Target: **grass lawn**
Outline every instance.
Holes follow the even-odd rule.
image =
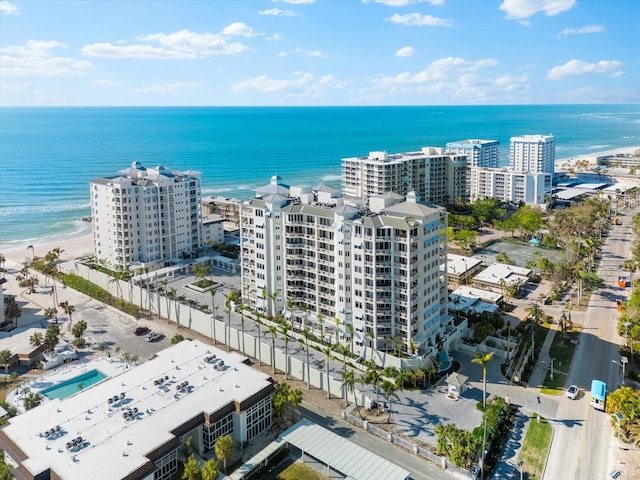
[[[549,449],[552,435],[552,427],[545,418],[540,418],[539,423],[536,416],[533,416],[530,421],[525,439],[517,461],[524,461],[522,468],[527,473],[530,480],[541,480]]]
[[[328,477],[323,476],[311,467],[300,462],[295,462],[280,473],[277,478],[280,480],[324,480]]]
[[[541,392],[552,395],[562,393],[566,385],[567,375],[576,346],[572,341],[577,341],[580,332],[574,329],[573,331],[564,333],[564,339],[562,332],[558,331],[555,335],[551,346],[549,352],[550,357],[554,359],[554,378],[551,380],[551,375],[550,367],[547,371]]]

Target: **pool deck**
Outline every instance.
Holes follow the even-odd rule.
[[[32,392],[38,393],[46,389],[57,385],[72,378],[76,377],[92,370],[97,370],[104,374],[109,378],[114,377],[126,371],[129,367],[124,361],[106,358],[99,359],[83,360],[77,360],[67,364],[62,365],[50,371],[46,371],[41,374],[35,375],[27,375],[32,378],[11,391],[7,397],[7,402],[11,405],[17,408],[20,413],[24,412],[23,399],[23,392],[26,387]],[[45,396],[44,401],[50,401]]]

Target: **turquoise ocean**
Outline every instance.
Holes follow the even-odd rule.
[[[22,242],[46,240],[81,229],[80,218],[90,215],[89,181],[97,177],[114,175],[137,160],[148,166],[162,165],[177,170],[193,169],[202,172],[203,195],[219,195],[241,199],[253,196],[253,188],[267,183],[272,175],[279,174],[286,183],[313,185],[322,181],[339,187],[341,158],[366,155],[371,151],[403,152],[419,150],[423,146],[444,146],[447,142],[470,138],[497,139],[502,144],[501,165],[508,165],[509,137],[527,134],[555,134],[557,143],[556,158],[563,158],[623,147],[640,145],[640,105],[540,105],[531,106],[327,107],[248,107],[154,108],[132,107],[115,108],[93,107],[0,108],[0,250]]]

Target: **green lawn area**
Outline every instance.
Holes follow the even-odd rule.
[[[277,478],[280,480],[324,480],[328,477],[325,477],[309,466],[300,462],[295,462],[280,473]]]
[[[524,463],[522,467],[523,471],[527,472],[529,480],[541,480],[549,449],[552,435],[552,428],[548,421],[544,418],[540,418],[539,422],[535,414],[530,420],[526,436],[517,461],[523,461]]]
[[[580,333],[577,329],[563,335],[560,331],[556,332],[551,346],[549,352],[550,357],[554,359],[554,377],[552,380],[550,367],[547,371],[541,392],[552,395],[562,393],[566,385],[567,375],[576,346],[572,341],[577,341]]]

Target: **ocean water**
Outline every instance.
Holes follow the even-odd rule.
[[[72,232],[80,227],[79,219],[90,215],[89,181],[97,177],[114,175],[137,160],[148,166],[162,165],[177,170],[194,169],[202,172],[203,195],[220,195],[241,199],[253,196],[253,189],[268,182],[272,175],[279,174],[286,183],[312,185],[323,181],[339,187],[341,158],[366,155],[371,151],[403,152],[418,150],[423,146],[444,146],[447,142],[469,138],[498,139],[502,146],[501,164],[508,164],[509,137],[526,134],[555,134],[557,144],[556,157],[561,158],[640,144],[640,105],[551,105],[544,106],[318,107],[283,107],[121,108],[0,108],[0,250],[21,242],[42,240]]]

